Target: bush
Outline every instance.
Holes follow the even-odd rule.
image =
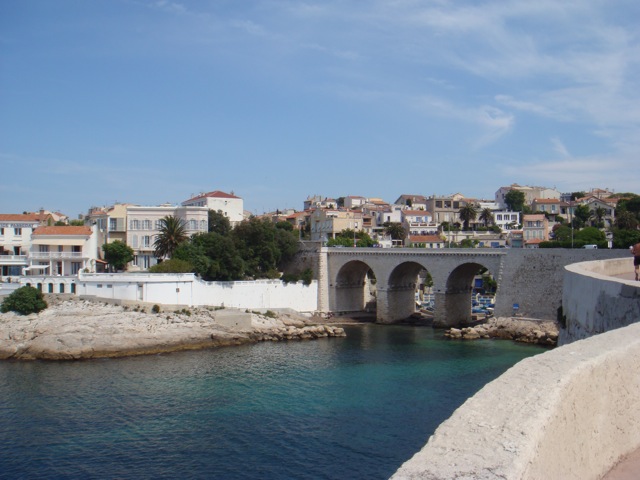
[[[160,306],[156,304],[154,304],[152,308],[152,313],[156,314],[160,313]]]
[[[166,260],[153,266],[149,268],[149,272],[154,273],[190,273],[194,271],[194,267],[190,262],[174,258]]]
[[[302,272],[301,276],[300,276],[305,286],[306,285],[310,285],[312,281],[313,277],[313,272],[311,268],[307,268]]]
[[[3,313],[13,311],[23,315],[27,315],[33,313],[37,313],[43,310],[48,306],[45,300],[44,300],[42,292],[30,286],[25,286],[16,290],[5,299],[0,307],[0,311]]]

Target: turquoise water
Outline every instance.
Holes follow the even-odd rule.
[[[423,327],[365,325],[347,328],[348,337],[302,342],[270,343],[142,357],[61,363],[33,362],[0,362],[0,478],[86,479],[95,478],[342,479],[385,479],[422,447],[435,428],[478,389],[523,358],[545,351],[541,348],[500,341],[451,342],[441,339],[440,332]]]

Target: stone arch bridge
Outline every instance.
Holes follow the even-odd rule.
[[[520,316],[544,319],[556,319],[562,299],[562,281],[565,265],[579,261],[620,257],[629,253],[618,250],[510,249],[451,249],[431,250],[407,248],[335,248],[321,247],[318,251],[318,310],[325,312],[351,312],[364,311],[367,307],[367,287],[372,271],[376,281],[375,311],[377,323],[391,323],[408,318],[415,310],[415,295],[418,273],[425,268],[432,276],[435,300],[434,325],[451,326],[468,323],[471,319],[471,294],[474,275],[484,266],[497,282],[495,316],[512,316],[516,304]]]

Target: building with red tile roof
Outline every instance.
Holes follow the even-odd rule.
[[[82,270],[95,273],[98,256],[98,248],[97,225],[90,226],[42,226],[35,229],[31,236],[31,244],[29,254],[29,265],[24,272],[29,275],[49,275],[64,276],[75,275]]]
[[[244,219],[244,214],[243,199],[233,194],[233,192],[228,193],[217,190],[211,192],[201,193],[181,203],[182,206],[193,206],[206,207],[210,210],[220,212],[229,219],[232,227]]]

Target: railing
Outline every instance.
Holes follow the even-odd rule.
[[[87,257],[81,252],[34,252],[29,256],[33,259],[43,260],[56,259],[81,259]]]
[[[0,264],[9,265],[19,265],[24,264],[24,265],[28,264],[28,257],[24,255],[0,255]]]

